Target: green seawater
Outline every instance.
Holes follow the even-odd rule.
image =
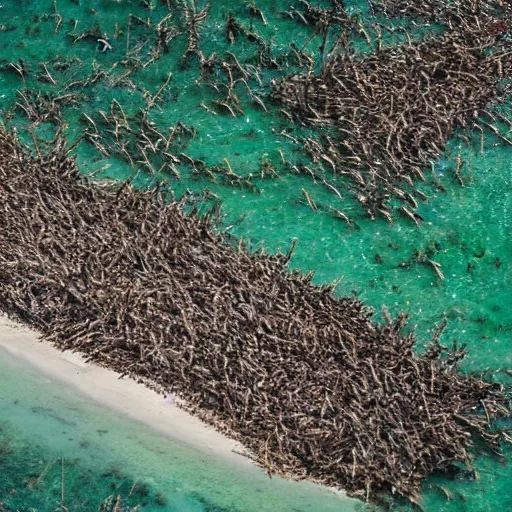
[[[154,30],[134,19],[131,14],[155,26],[168,14],[167,1],[65,0],[0,0],[0,115],[6,125],[17,128],[22,138],[31,141],[27,128],[49,141],[55,134],[56,123],[33,124],[18,105],[27,91],[44,91],[49,95],[77,94],[77,103],[63,108],[64,134],[73,142],[90,126],[84,114],[99,124],[115,98],[129,117],[145,106],[147,97],[153,97],[173,73],[149,117],[164,135],[179,121],[196,130],[174,150],[224,168],[226,158],[235,173],[251,179],[257,191],[233,182],[218,172],[213,179],[185,165],[178,166],[181,179],[169,174],[150,175],[140,162],[132,167],[126,162],[101,155],[89,142],[80,142],[74,150],[81,171],[96,172],[96,179],[123,179],[136,175],[135,182],[143,188],[163,179],[179,194],[202,200],[205,190],[221,204],[221,228],[246,241],[254,249],[285,252],[297,240],[291,267],[315,272],[314,283],[327,283],[343,278],[336,291],[342,295],[355,294],[375,309],[378,320],[383,305],[393,314],[407,312],[421,352],[442,320],[449,322],[441,341],[466,343],[469,351],[461,369],[484,374],[489,379],[511,384],[512,359],[512,153],[491,134],[469,133],[472,145],[454,136],[442,158],[425,171],[427,182],[420,187],[429,199],[418,206],[424,221],[420,228],[394,212],[394,222],[368,219],[342,179],[332,177],[327,169],[320,171],[340,190],[343,200],[307,173],[298,175],[282,164],[282,159],[315,168],[298,144],[280,134],[318,137],[318,131],[293,124],[265,99],[272,79],[294,72],[303,72],[290,49],[291,41],[318,60],[320,40],[313,27],[292,19],[293,9],[302,10],[299,0],[254,1],[266,18],[251,17],[247,1],[213,1],[201,34],[201,47],[206,57],[215,52],[233,64],[231,52],[242,65],[255,64],[260,46],[240,34],[231,45],[224,31],[228,14],[268,43],[265,56],[279,65],[235,85],[242,109],[234,116],[211,103],[224,97],[222,92],[200,80],[198,60],[182,61],[188,43],[184,34],[171,41],[169,52],[148,65],[155,40]],[[243,476],[214,462],[202,463],[202,456],[162,439],[127,421],[118,421],[72,393],[40,392],[40,386],[20,384],[42,378],[29,372],[20,381],[16,363],[0,354],[0,493],[8,506],[53,510],[60,496],[60,461],[51,466],[45,478],[32,490],[26,483],[59,457],[75,462],[68,469],[68,498],[87,511],[113,488],[126,491],[141,478],[149,483],[146,510],[326,510],[347,510],[351,507],[330,496],[319,495],[305,484],[278,484],[257,472]],[[430,477],[424,484],[422,504],[427,511],[512,511],[512,450],[506,447],[504,459],[475,451],[477,480]],[[113,51],[101,53],[95,39],[74,40],[87,30],[96,29],[108,35]],[[418,251],[440,264],[445,279],[439,279],[432,267],[416,261]],[[367,23],[367,2],[347,1],[348,8]],[[66,87],[101,70],[106,76],[88,87]],[[354,45],[362,52],[372,51],[362,33],[353,33]],[[414,30],[418,39],[445,29],[437,25]],[[404,38],[399,32],[384,34],[384,44],[392,46]],[[182,9],[174,9],[168,24],[183,27]],[[343,211],[352,219],[350,226],[330,213],[330,207]],[[459,152],[464,163],[461,170],[462,186],[454,175]],[[248,90],[265,100],[267,112],[252,100]],[[270,163],[278,176],[261,173],[262,162]],[[304,188],[319,208],[314,212],[304,199]],[[169,505],[155,504],[157,493],[163,493]],[[393,20],[386,24],[409,26],[408,20]],[[63,429],[56,417],[75,422]],[[33,413],[34,403],[51,414]],[[226,81],[225,72],[216,68],[217,79]],[[23,490],[13,496],[8,495],[12,486]],[[120,65],[129,50],[133,59]],[[80,448],[81,435],[89,444]],[[120,477],[112,467],[123,467]],[[134,64],[135,49],[141,60]],[[11,447],[4,454],[4,441]],[[24,67],[23,77],[15,68]]]
[[[0,499],[13,509],[53,511],[62,503],[62,485],[64,485],[64,506],[73,511],[96,511],[103,500],[111,495],[121,495],[130,506],[143,505],[142,510],[157,511],[224,512],[281,510],[290,512],[322,510],[352,512],[357,502],[313,484],[301,484],[276,478],[270,480],[264,472],[252,467],[234,466],[213,456],[153,433],[143,426],[118,416],[48,376],[42,374],[0,349]]]

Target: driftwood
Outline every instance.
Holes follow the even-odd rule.
[[[483,440],[495,453],[507,435],[491,427],[494,419],[509,415],[505,390],[456,370],[464,351],[456,346],[449,350],[440,347],[438,332],[428,352],[416,356],[413,335],[403,335],[404,318],[381,326],[371,321],[369,312],[357,298],[335,298],[331,293],[336,285],[319,287],[310,284],[311,276],[286,271],[290,256],[253,254],[212,229],[211,219],[184,212],[185,203],[172,200],[165,191],[137,192],[127,183],[121,186],[90,183],[81,176],[61,143],[44,155],[32,157],[14,137],[0,130],[0,309],[36,328],[59,347],[84,353],[93,361],[130,376],[159,391],[176,393],[195,414],[240,440],[266,470],[300,479],[307,478],[344,489],[369,501],[389,492],[417,501],[421,479],[438,469],[449,469],[455,463],[471,464],[470,449],[475,439]]]
[[[387,213],[389,199],[393,197],[410,205],[403,187],[414,190],[415,181],[424,179],[422,170],[440,157],[450,139],[457,129],[484,129],[509,146],[512,142],[502,131],[510,129],[508,116],[498,118],[489,111],[490,105],[506,101],[509,96],[512,73],[512,4],[485,0],[447,2],[439,0],[412,2],[405,0],[382,0],[371,4],[388,14],[421,15],[447,25],[443,34],[416,41],[407,33],[408,42],[395,47],[383,48],[380,39],[376,42],[376,51],[368,55],[354,54],[345,31],[331,52],[320,74],[308,73],[286,77],[273,83],[273,99],[285,106],[297,119],[310,125],[336,127],[337,136],[326,137],[322,144],[311,139],[303,141],[305,148],[318,164],[327,165],[334,173],[350,177],[356,188],[357,197],[370,216]],[[457,164],[456,179],[463,185],[460,168]],[[323,23],[322,33],[328,29],[328,16]]]

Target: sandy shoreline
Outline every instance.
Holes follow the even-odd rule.
[[[121,415],[149,427],[165,437],[193,448],[203,453],[218,457],[225,462],[256,469],[258,467],[247,457],[240,454],[246,451],[241,444],[218,432],[210,426],[175,405],[170,403],[162,396],[128,378],[119,379],[118,373],[85,361],[81,355],[67,351],[62,352],[47,342],[41,340],[37,332],[0,314],[0,358],[2,349],[17,359],[34,368],[56,382],[73,387],[80,393],[111,410],[114,415]],[[322,485],[318,487],[329,491],[344,500],[354,501],[341,490]]]
[[[86,362],[78,353],[62,352],[47,342],[41,342],[36,332],[0,315],[0,347],[57,381],[73,386],[81,393],[105,406],[116,413],[147,425],[165,436],[188,445],[203,452],[212,454],[230,462],[247,466],[254,465],[249,459],[233,451],[244,452],[243,446],[225,436],[144,386],[128,378],[119,379],[118,373]]]

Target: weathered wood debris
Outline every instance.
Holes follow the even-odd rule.
[[[411,2],[407,0],[384,0],[372,3],[375,11],[379,9],[387,15],[406,15],[421,16],[439,23],[441,33],[416,42],[407,32],[408,42],[395,47],[384,47],[380,38],[374,42],[376,52],[361,55],[356,52],[344,33],[331,52],[320,74],[307,73],[287,77],[273,84],[273,98],[285,105],[297,120],[317,126],[334,126],[336,134],[327,136],[323,143],[309,139],[303,142],[314,160],[326,166],[336,174],[347,175],[355,185],[358,198],[372,217],[380,213],[389,217],[388,200],[393,197],[415,209],[422,194],[415,191],[415,181],[425,181],[424,173],[442,154],[448,141],[458,129],[487,131],[507,145],[512,145],[512,141],[507,134],[510,128],[511,118],[490,108],[506,101],[509,96],[512,73],[512,3],[487,0],[452,2],[433,0],[425,2]]]
[[[212,229],[211,219],[184,212],[185,203],[170,200],[165,191],[135,191],[131,185],[94,184],[82,177],[61,143],[47,153],[32,157],[14,137],[0,130],[0,308],[36,328],[59,347],[84,353],[93,361],[139,380],[159,391],[176,393],[194,413],[244,443],[256,460],[271,473],[307,478],[345,489],[352,494],[373,501],[382,493],[393,493],[416,501],[421,480],[436,469],[448,469],[457,462],[471,466],[471,448],[476,438],[498,453],[501,442],[512,438],[493,427],[493,420],[510,414],[505,389],[456,370],[464,350],[442,348],[437,334],[429,350],[419,357],[413,349],[414,336],[403,334],[403,317],[382,326],[371,321],[368,309],[356,298],[334,298],[332,286],[313,286],[310,276],[287,271],[289,256],[253,253]]]

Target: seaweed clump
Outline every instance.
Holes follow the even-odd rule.
[[[357,298],[334,298],[332,286],[313,286],[310,276],[286,270],[289,256],[253,254],[212,229],[211,219],[184,212],[184,203],[170,200],[163,191],[136,191],[128,182],[121,186],[95,184],[82,177],[61,144],[34,157],[12,136],[0,130],[0,302],[2,310],[36,328],[59,347],[81,352],[97,363],[137,379],[156,390],[176,393],[192,412],[244,443],[256,461],[270,472],[319,481],[372,501],[389,492],[417,501],[420,480],[433,471],[461,463],[471,466],[471,447],[477,438],[499,453],[500,443],[511,438],[492,427],[494,419],[509,415],[506,392],[498,386],[456,370],[462,349],[444,350],[436,337],[430,349],[421,356],[414,353],[414,336],[403,334],[404,318],[381,326],[371,321],[371,314]]]

